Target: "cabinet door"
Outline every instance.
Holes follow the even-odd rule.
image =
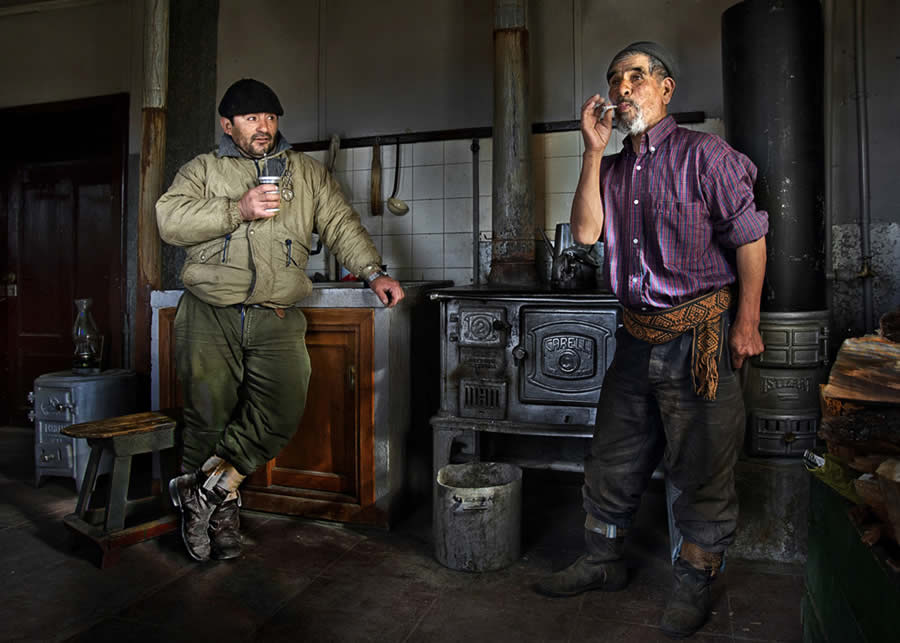
[[[304,416],[294,436],[278,456],[248,478],[242,488],[244,506],[256,510],[380,524],[383,520],[372,510],[375,501],[373,381],[373,348],[374,314],[372,309],[317,309],[304,309],[308,324],[306,339],[312,371]],[[159,376],[160,404],[162,408],[181,406],[180,384],[175,380],[173,336],[174,308],[160,311],[160,345]]]
[[[348,501],[359,503],[363,501],[361,485],[371,467],[371,345],[372,313],[371,309],[304,309],[309,323],[306,339],[312,370],[305,412],[296,434],[269,467],[269,484],[342,495]]]

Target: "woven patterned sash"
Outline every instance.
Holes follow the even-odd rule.
[[[718,380],[717,362],[721,354],[723,342],[719,332],[721,315],[728,310],[732,300],[730,289],[726,287],[666,310],[654,313],[641,313],[624,309],[624,324],[627,331],[636,338],[654,344],[666,343],[689,330],[693,330],[691,370],[696,393],[709,400],[714,400],[717,392]]]

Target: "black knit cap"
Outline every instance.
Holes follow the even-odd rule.
[[[222,98],[217,111],[222,116],[230,119],[237,115],[263,113],[270,113],[279,116],[283,115],[283,108],[277,96],[272,89],[263,83],[253,79],[246,78],[237,81],[228,88]]]
[[[665,66],[668,76],[674,79],[678,77],[678,67],[674,56],[664,47],[656,42],[648,41],[638,41],[627,46],[617,53],[612,60],[614,62],[622,55],[628,52],[640,52],[658,59]],[[607,72],[607,80],[612,74],[612,61]]]

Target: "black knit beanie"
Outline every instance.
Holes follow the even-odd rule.
[[[279,116],[283,115],[283,108],[277,96],[272,89],[263,83],[253,79],[246,78],[237,81],[228,88],[222,98],[217,111],[222,116],[230,119],[237,115],[263,113],[270,113]]]
[[[639,41],[626,46],[613,57],[607,71],[607,80],[612,74],[612,65],[619,57],[627,52],[640,52],[658,59],[665,67],[668,76],[676,79],[678,75],[678,70],[676,61],[674,57],[666,48],[659,44],[651,41]]]

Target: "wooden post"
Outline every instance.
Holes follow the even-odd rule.
[[[155,203],[161,194],[165,159],[166,106],[167,94],[169,34],[169,0],[145,0],[144,66],[145,78],[143,95],[138,224],[138,274],[133,365],[138,374],[149,375],[151,360],[150,349],[151,327],[150,293],[161,288],[160,253],[160,239],[156,222]]]

